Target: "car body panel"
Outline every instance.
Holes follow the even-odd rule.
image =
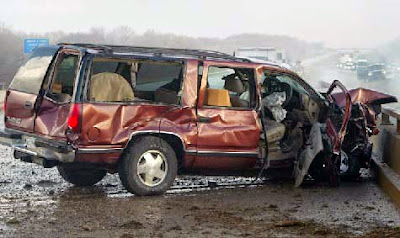
[[[352,102],[360,102],[360,103],[372,105],[377,104],[382,104],[394,102],[397,102],[397,100],[394,96],[390,95],[380,92],[368,89],[362,88],[355,88],[357,89],[352,89],[348,91],[351,97]],[[334,93],[336,94],[332,94],[336,101],[338,105],[342,107],[345,106],[345,98],[343,94],[341,93]]]
[[[34,123],[36,115],[34,109],[34,105],[38,96],[33,94],[18,91],[14,90],[9,90],[7,93],[6,103],[5,120],[5,126],[9,128],[18,129],[27,132],[33,132],[34,128]]]

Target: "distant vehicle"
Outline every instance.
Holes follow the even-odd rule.
[[[348,70],[354,70],[356,69],[356,65],[352,62],[349,61],[347,62],[343,65],[343,69]]]
[[[238,57],[251,58],[259,60],[272,62],[274,63],[283,64],[287,63],[287,60],[284,51],[273,47],[247,47],[243,48],[240,48],[236,50],[235,49],[234,56]]]
[[[383,64],[374,64],[369,66],[368,65],[367,72],[367,80],[381,80],[386,79],[386,74],[385,65]]]
[[[338,62],[337,67],[342,69],[349,70],[355,70],[355,66],[352,55],[346,54],[339,58],[339,64]]]
[[[397,64],[392,63],[388,65],[386,65],[386,76],[388,76],[398,78],[400,75],[400,66]]]
[[[357,60],[355,67],[356,65],[357,78],[360,79],[365,79],[367,78],[368,70],[368,65],[369,65],[367,60]]]

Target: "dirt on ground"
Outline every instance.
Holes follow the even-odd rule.
[[[7,237],[229,237],[350,237],[400,237],[400,216],[399,212],[377,186],[369,175],[356,182],[345,182],[338,188],[331,188],[321,184],[310,183],[302,188],[297,189],[293,187],[293,181],[271,181],[261,182],[251,185],[253,178],[180,176],[170,191],[163,196],[147,197],[139,197],[126,192],[122,186],[117,175],[109,175],[94,187],[82,188],[75,187],[63,181],[55,168],[45,169],[37,165],[24,163],[13,159],[9,148],[0,146],[0,237]]]

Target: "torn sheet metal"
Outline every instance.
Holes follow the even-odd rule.
[[[295,187],[299,187],[303,181],[305,176],[307,175],[309,168],[311,164],[315,158],[324,148],[322,139],[321,128],[324,126],[320,123],[315,123],[312,127],[310,133],[309,139],[305,148],[301,153],[295,169]]]
[[[353,89],[348,91],[351,97],[352,102],[359,102],[365,104],[373,105],[374,104],[384,104],[393,102],[397,102],[397,98],[393,96],[383,93],[376,91],[363,88],[356,88],[358,89]],[[336,94],[332,94],[332,95],[335,99],[337,103],[340,107],[344,107],[346,103],[346,99],[344,94],[342,93],[334,93]]]

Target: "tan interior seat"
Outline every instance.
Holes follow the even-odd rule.
[[[231,95],[230,97],[232,106],[235,107],[249,107],[249,101],[244,100],[240,98],[240,95],[247,91],[243,83],[238,77],[233,74],[228,76],[224,77],[225,82],[224,84],[224,88],[232,92],[236,93],[236,95]]]
[[[231,107],[232,106],[230,98],[229,91],[225,89],[215,89],[209,88],[208,87],[206,96],[207,100],[206,101],[206,105],[211,106]]]
[[[273,120],[268,119],[264,121],[266,122],[265,123],[267,138],[268,143],[272,143],[280,141],[283,137],[285,133],[285,128],[284,124],[277,122]]]
[[[113,102],[128,101],[133,101],[134,95],[132,88],[127,81],[121,75],[114,73],[106,72],[96,74],[91,77],[90,88],[90,100],[95,101],[109,101]]]

